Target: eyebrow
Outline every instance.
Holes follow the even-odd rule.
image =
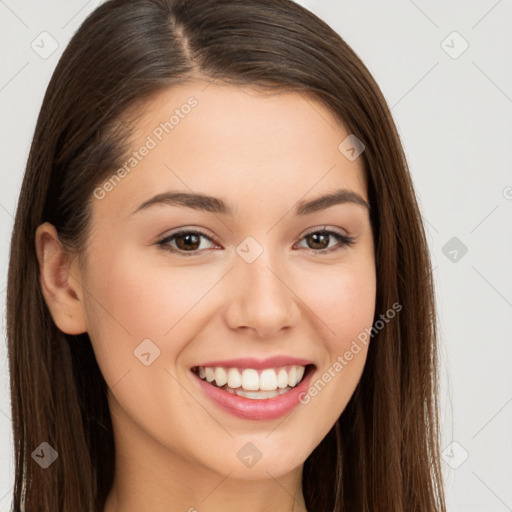
[[[130,215],[131,215],[156,205],[182,206],[193,209],[205,211],[213,213],[233,216],[233,210],[221,199],[209,195],[178,192],[166,192],[155,196],[147,200],[137,207]],[[326,195],[307,201],[301,201],[296,205],[295,214],[300,216],[306,215],[326,209],[334,205],[341,204],[350,203],[362,206],[370,211],[370,204],[360,195],[353,191],[345,189],[340,189]]]

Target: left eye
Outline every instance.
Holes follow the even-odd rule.
[[[157,244],[162,248],[171,252],[180,253],[185,256],[191,256],[198,252],[199,247],[201,244],[201,239],[205,239],[213,243],[215,243],[208,235],[198,231],[184,230],[166,237]],[[305,235],[302,240],[305,240],[310,245],[310,249],[317,253],[323,253],[341,250],[343,247],[355,244],[353,237],[330,230],[323,229],[321,230],[313,231]],[[330,243],[333,237],[339,242],[333,247]],[[182,254],[188,252],[189,254]]]
[[[352,245],[355,243],[353,237],[330,230],[323,229],[321,230],[313,231],[305,235],[303,239],[317,248],[314,252],[323,253],[339,250],[346,246]],[[339,241],[336,247],[329,246],[329,242],[333,237]]]

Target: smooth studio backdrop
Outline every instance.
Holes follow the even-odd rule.
[[[304,0],[299,2],[329,23],[353,48],[373,74],[386,97],[404,145],[425,222],[434,265],[440,329],[443,465],[449,512],[512,512],[512,241],[512,30],[512,0],[455,0],[447,1],[405,0]],[[9,511],[14,470],[5,330],[5,303],[9,246],[15,208],[37,115],[48,81],[67,42],[84,18],[102,2],[94,0],[0,0],[0,299],[1,315],[0,354],[0,512]]]

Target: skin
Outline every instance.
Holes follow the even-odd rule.
[[[133,150],[140,148],[155,128],[192,96],[199,102],[103,199],[92,200],[91,233],[84,254],[70,254],[63,249],[52,225],[46,223],[37,228],[36,239],[43,293],[57,326],[67,334],[88,332],[101,371],[109,387],[109,401],[116,445],[116,477],[106,505],[105,512],[244,511],[288,512],[305,510],[301,481],[303,463],[332,427],[353,394],[366,362],[367,345],[306,405],[297,405],[288,416],[274,420],[246,420],[226,413],[200,391],[189,368],[201,362],[247,356],[262,358],[281,354],[307,358],[316,365],[313,383],[349,348],[353,340],[373,323],[376,288],[374,249],[369,211],[361,205],[345,202],[305,216],[294,215],[295,205],[344,187],[368,199],[361,157],[351,162],[337,148],[349,134],[328,109],[314,99],[298,93],[263,93],[254,89],[195,81],[166,89],[151,99],[132,136]],[[234,217],[184,207],[160,204],[132,214],[145,200],[167,191],[205,193],[222,199],[236,211]],[[198,238],[192,256],[167,251],[157,243],[178,228],[199,229],[212,239]],[[319,249],[339,247],[339,240],[332,236],[318,246],[305,235],[324,228],[352,236],[356,243],[320,255]],[[150,339],[161,352],[148,367],[133,355],[143,339]],[[250,235],[264,250],[251,264],[244,260],[235,250]],[[238,459],[237,453],[248,441],[256,445],[263,457],[249,469]],[[176,239],[167,245],[181,247]]]

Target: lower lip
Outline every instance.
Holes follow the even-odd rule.
[[[272,398],[264,399],[251,399],[232,394],[217,387],[201,379],[199,376],[192,372],[195,378],[206,395],[214,402],[224,410],[240,418],[254,420],[269,420],[278,418],[284,416],[300,403],[299,398],[303,392],[307,391],[311,379],[315,368],[311,368],[300,383],[295,387],[283,394]]]

